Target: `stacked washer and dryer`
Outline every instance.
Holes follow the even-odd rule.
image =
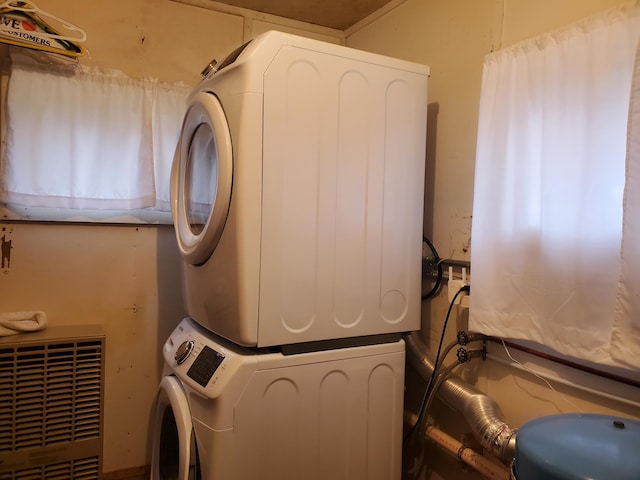
[[[405,352],[401,333],[420,329],[421,259],[428,67],[332,44],[272,31],[254,38],[202,73],[205,78],[190,96],[172,171],[172,212],[183,265],[183,296],[189,317],[182,320],[163,346],[165,368],[158,395],[152,459],[152,479],[242,480],[247,479],[400,479]]]

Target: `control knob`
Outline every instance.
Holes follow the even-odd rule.
[[[218,62],[216,59],[212,59],[202,71],[200,74],[203,79],[205,79],[209,77],[215,73],[218,69]]]
[[[195,346],[195,342],[192,340],[187,340],[182,343],[177,349],[175,353],[174,357],[178,365],[182,364],[189,356],[193,350]]]

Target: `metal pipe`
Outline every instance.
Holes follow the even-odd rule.
[[[432,440],[442,448],[455,455],[463,462],[471,467],[487,479],[496,480],[510,480],[511,477],[509,469],[496,463],[492,462],[484,457],[479,453],[455,439],[443,431],[431,425],[426,428],[425,435]]]
[[[474,387],[455,375],[451,375],[441,386],[437,395],[443,402],[462,413],[474,435],[482,445],[506,465],[510,464],[515,454],[515,447],[516,429],[508,424],[497,403]],[[407,347],[407,357],[410,365],[427,381],[433,373],[434,363],[430,358],[428,350],[416,332],[404,336]]]

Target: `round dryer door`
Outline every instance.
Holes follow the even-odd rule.
[[[202,476],[188,402],[183,389],[178,379],[173,376],[165,376],[161,381],[157,397],[157,401],[152,455],[151,478],[155,480],[201,480]]]
[[[217,246],[223,231],[229,208],[231,193],[233,158],[231,139],[227,122],[222,106],[215,95],[205,92],[201,92],[192,97],[186,113],[172,168],[171,188],[173,217],[180,251],[185,260],[190,264],[199,265],[207,261]]]

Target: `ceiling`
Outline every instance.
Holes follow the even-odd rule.
[[[220,3],[248,9],[336,29],[345,30],[356,23],[393,0],[269,0],[216,0]]]

